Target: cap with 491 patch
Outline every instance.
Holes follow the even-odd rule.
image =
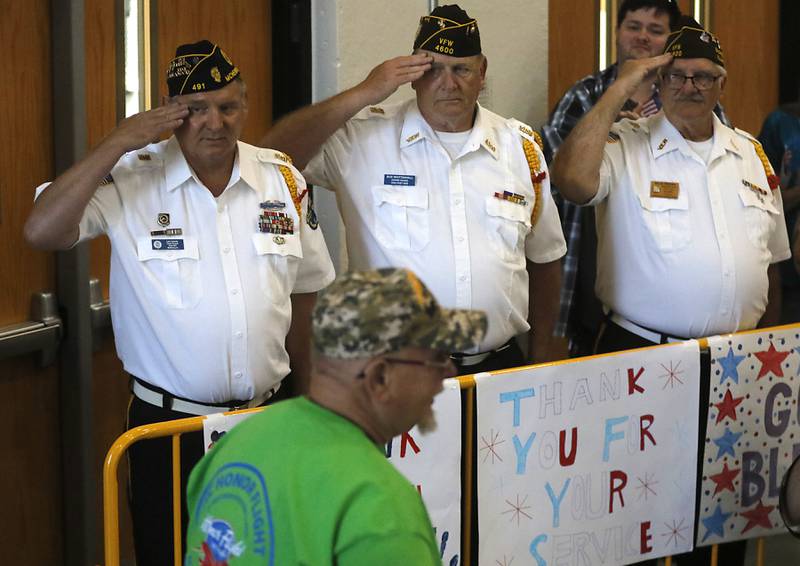
[[[171,60],[168,66],[166,77],[170,97],[180,95],[207,92],[222,88],[240,76],[240,71],[219,46],[207,40],[202,40],[195,43],[182,45],[177,48],[175,57]]]
[[[312,317],[313,341],[318,352],[328,357],[342,359],[365,358],[410,347],[421,347],[447,352],[463,351],[476,347],[483,338],[487,327],[487,317],[482,311],[449,309],[441,308],[431,293],[410,270],[389,268],[378,270],[351,272],[342,275],[328,287],[319,293]]]

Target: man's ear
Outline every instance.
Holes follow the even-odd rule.
[[[365,387],[371,398],[379,402],[384,402],[391,398],[391,381],[392,377],[388,371],[388,365],[384,360],[380,360],[365,367],[364,378]]]

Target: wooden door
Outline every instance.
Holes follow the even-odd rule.
[[[5,80],[0,81],[0,117],[7,139],[0,154],[0,266],[0,328],[28,320],[33,292],[55,288],[54,267],[50,254],[32,251],[23,241],[22,228],[33,202],[34,188],[51,177],[53,172],[50,2],[46,0],[11,1],[0,0],[0,50],[10,55]],[[56,365],[40,370],[34,355],[0,360],[0,448],[3,466],[0,496],[5,511],[0,514],[0,532],[4,541],[3,561],[14,564],[58,564],[62,562],[59,420],[59,385]]]

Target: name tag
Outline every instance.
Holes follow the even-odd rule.
[[[660,198],[677,199],[679,196],[679,183],[675,182],[671,182],[651,181],[650,196],[656,198]]]
[[[184,239],[158,239],[152,239],[151,244],[153,250],[165,251],[178,250],[184,250]]]
[[[384,185],[397,186],[416,186],[416,175],[384,174]]]

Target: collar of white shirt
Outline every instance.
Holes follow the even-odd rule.
[[[497,150],[498,146],[497,134],[485,118],[486,110],[477,102],[477,115],[470,135],[463,147],[458,157],[483,147],[494,159],[499,159]],[[400,136],[400,148],[404,149],[424,139],[437,140],[436,134],[421,114],[415,100],[407,105]]]
[[[168,141],[165,149],[164,158],[166,189],[170,191],[174,191],[190,178],[194,178],[197,183],[202,185],[186,160],[184,155],[176,138],[172,136]],[[236,155],[231,175],[226,189],[234,185],[241,179],[253,190],[258,192],[257,175],[255,169],[257,160],[254,155],[249,155],[254,148],[238,141]]]
[[[676,150],[691,158],[696,157],[696,153],[691,149],[686,141],[680,133],[667,118],[664,113],[660,112],[650,118],[650,145],[654,160]],[[709,160],[709,165],[716,159],[729,151],[741,157],[742,151],[732,129],[725,127],[717,116],[712,113],[714,142]]]

